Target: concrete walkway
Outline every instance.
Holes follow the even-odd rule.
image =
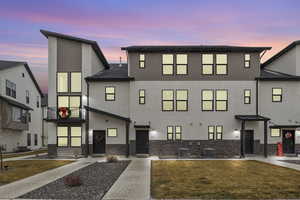
[[[150,199],[150,178],[151,158],[132,158],[131,162],[127,168],[121,175],[118,180],[117,180],[106,194],[103,199],[108,200],[114,200],[119,199],[126,200],[124,199],[137,200],[145,200]]]
[[[27,156],[23,156],[8,158],[4,158],[3,161],[7,161],[20,160],[30,158],[39,158],[35,155],[25,155]],[[38,154],[40,156],[44,156],[48,154],[46,153],[42,153]]]

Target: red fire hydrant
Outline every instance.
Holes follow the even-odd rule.
[[[277,144],[277,154],[275,155],[279,156],[283,156],[283,149],[282,144],[283,143],[279,142]]]

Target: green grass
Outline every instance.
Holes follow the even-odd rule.
[[[269,164],[256,161],[247,161],[237,160],[233,161],[227,160],[179,161],[152,161],[151,173],[151,194],[153,198],[198,198],[209,199],[213,198],[218,199],[269,199],[273,198],[277,199],[296,198],[300,198],[300,171],[290,169]]]
[[[3,154],[3,159],[17,157],[32,155],[44,153],[46,153],[49,151],[46,149],[42,149],[44,150],[36,150],[28,152],[13,153],[7,154]]]
[[[2,173],[0,169],[0,185],[1,185],[13,182],[42,172],[68,164],[73,162],[74,161],[62,160],[19,160],[15,161],[5,161],[3,166],[7,165],[9,167],[7,171],[2,171]]]

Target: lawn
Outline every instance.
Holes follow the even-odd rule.
[[[48,151],[47,149],[43,149],[41,150],[37,150],[26,152],[15,153],[3,154],[3,159],[17,157],[32,155],[40,154],[43,153],[47,153]]]
[[[8,170],[6,171],[2,171],[2,173],[0,169],[0,185],[1,185],[13,182],[33,175],[43,172],[47,170],[59,167],[70,163],[74,161],[60,160],[18,160],[16,161],[5,161],[3,166],[7,165],[8,166]]]
[[[179,160],[177,161],[152,161],[151,174],[151,194],[153,198],[198,198],[209,199],[213,198],[218,199],[269,199],[273,198],[277,199],[296,198],[300,198],[300,171],[290,169],[269,164],[256,161],[247,161],[237,160],[233,161],[227,160],[216,160],[188,161]]]

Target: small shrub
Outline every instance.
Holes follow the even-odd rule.
[[[118,162],[118,157],[113,155],[109,155],[111,156],[107,156],[106,160],[108,160],[106,161],[110,163],[114,162]]]
[[[82,182],[79,176],[68,176],[64,178],[64,184],[71,187],[78,186],[82,185]]]

